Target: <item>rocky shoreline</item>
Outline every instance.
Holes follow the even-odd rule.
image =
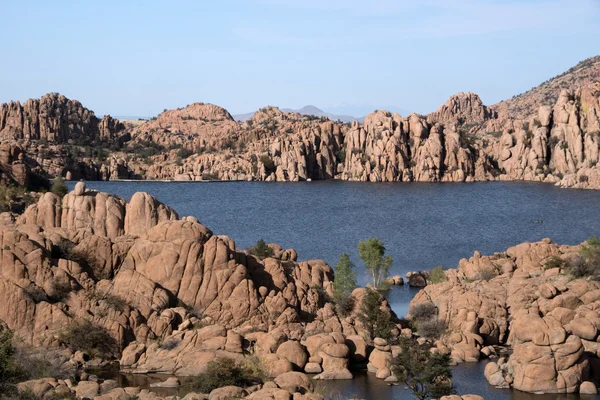
[[[238,249],[229,237],[214,235],[194,217],[182,217],[146,193],[135,193],[129,202],[110,194],[91,191],[81,182],[64,199],[47,192],[20,216],[4,213],[0,230],[2,264],[0,294],[6,306],[0,309],[0,319],[20,340],[23,347],[59,351],[53,358],[75,370],[108,364],[116,357],[102,357],[66,346],[65,331],[83,321],[108,333],[115,343],[118,362],[124,371],[136,373],[164,373],[184,378],[204,374],[210,361],[225,358],[241,362],[252,357],[275,383],[235,392],[251,398],[286,398],[300,390],[293,398],[313,398],[304,374],[314,374],[313,379],[352,379],[352,371],[364,369],[392,385],[396,382],[391,363],[400,350],[398,343],[402,336],[433,345],[434,351],[450,354],[456,363],[495,357],[497,346],[510,346],[513,353],[488,364],[485,374],[491,385],[531,392],[558,393],[593,392],[596,386],[588,379],[598,374],[600,343],[600,283],[586,278],[572,279],[567,273],[566,262],[576,260],[583,246],[560,246],[547,239],[537,243],[525,243],[488,257],[478,253],[461,261],[458,268],[436,273],[411,273],[406,282],[424,287],[413,300],[406,320],[397,318],[383,298],[380,309],[393,318],[389,338],[374,337],[360,315],[367,288],[353,290],[354,307],[348,315],[340,315],[332,303],[334,270],[321,260],[298,262],[296,251],[269,244],[273,255],[262,259]],[[77,373],[79,381],[47,378],[19,384],[48,399],[53,393],[74,392],[80,397],[111,399],[123,397],[125,389]],[[441,321],[446,328],[439,340],[423,331],[423,321]],[[156,398],[148,392],[134,392],[141,398]],[[402,283],[401,277],[393,277],[393,283]]]

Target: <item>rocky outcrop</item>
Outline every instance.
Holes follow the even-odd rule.
[[[68,99],[64,96],[56,93],[49,93],[38,99],[31,99],[22,104],[17,101],[0,105],[0,140],[28,141],[39,140],[55,143],[66,143],[70,140],[77,142],[90,143],[98,139],[107,139],[111,140],[117,137],[118,132],[124,128],[123,126],[108,116],[100,120],[89,110],[82,106],[80,102]]]
[[[15,184],[24,187],[28,187],[30,184],[31,171],[29,166],[25,161],[25,154],[21,147],[13,144],[3,143],[0,146],[0,181],[5,184]]]
[[[29,344],[49,345],[55,342],[57,332],[84,315],[113,332],[123,347],[136,340],[136,350],[126,357],[137,362],[142,353],[151,358],[153,347],[145,347],[148,340],[171,335],[178,331],[189,330],[203,318],[203,324],[219,324],[227,341],[213,348],[240,354],[242,336],[228,329],[245,327],[267,331],[276,325],[284,330],[286,338],[300,340],[304,333],[303,321],[314,319],[322,305],[323,297],[314,287],[331,292],[333,276],[331,268],[321,261],[295,262],[296,253],[273,246],[275,258],[260,260],[236,249],[234,241],[226,237],[214,235],[193,217],[179,219],[175,211],[145,193],[136,193],[128,203],[116,196],[89,190],[81,182],[61,200],[55,194],[47,193],[12,224],[2,226],[0,233],[3,261],[1,278],[2,296],[7,305],[0,318]],[[295,368],[303,369],[307,361],[297,351],[301,344],[290,342],[280,349],[278,356]],[[94,292],[121,299],[127,306],[117,310],[111,309],[111,304],[97,301]],[[58,283],[64,292],[59,300],[52,300],[55,288]],[[183,340],[191,336],[194,343],[201,341],[188,332]],[[278,354],[276,347],[267,353]]]
[[[455,362],[474,361],[494,354],[490,346],[504,345],[512,347],[511,357],[488,363],[485,374],[491,384],[502,387],[512,387],[526,392],[569,393],[578,392],[600,356],[598,342],[600,320],[598,314],[600,283],[584,279],[571,279],[564,272],[548,263],[553,260],[570,260],[578,257],[580,246],[559,246],[546,239],[537,243],[525,243],[508,249],[505,253],[483,256],[477,251],[471,259],[462,259],[457,270],[446,270],[447,281],[425,287],[411,303],[411,313],[417,312],[419,304],[434,303],[439,318],[447,324],[448,332],[437,343],[438,350],[450,352]]]
[[[485,106],[477,94],[473,93],[461,93],[451,96],[445,104],[439,107],[437,111],[428,115],[428,120],[430,123],[453,124],[480,124],[491,118],[493,113]]]

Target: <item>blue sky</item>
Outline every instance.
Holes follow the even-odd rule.
[[[296,108],[310,103],[325,109],[343,103],[355,105],[392,106],[422,113],[433,111],[451,95],[460,91],[477,92],[488,105],[524,91],[569,68],[585,58],[600,54],[600,0],[529,0],[525,1],[475,0],[458,1],[444,0],[321,0],[117,1],[24,1],[3,2],[0,29],[3,45],[0,67],[0,102],[38,97],[47,92],[59,92],[78,100],[98,114],[152,116],[166,108],[175,108],[199,101],[221,105],[233,113],[249,112],[265,105]]]

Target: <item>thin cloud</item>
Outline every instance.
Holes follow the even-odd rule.
[[[285,32],[269,26],[263,26],[259,30],[240,27],[237,32],[239,37],[259,43],[276,43],[323,48],[344,44],[353,45],[365,44],[372,41],[395,42],[399,40],[427,38],[440,38],[482,35],[495,33],[540,30],[552,33],[559,33],[566,29],[564,21],[575,21],[567,29],[583,33],[591,33],[600,32],[600,26],[595,22],[600,16],[600,7],[598,2],[593,0],[548,0],[511,2],[466,0],[457,2],[441,0],[407,1],[375,0],[310,0],[296,1],[274,0],[255,0],[258,4],[302,11],[326,11],[334,14],[324,14],[323,19],[330,15],[332,21],[344,14],[354,17],[354,30],[340,30],[334,37],[317,29],[305,30],[292,26],[286,27]]]

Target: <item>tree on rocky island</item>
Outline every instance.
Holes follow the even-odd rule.
[[[262,238],[257,241],[256,245],[252,247],[249,249],[249,253],[255,256],[260,259],[263,259],[267,257],[271,257],[273,255],[273,251]]]
[[[452,373],[450,365],[451,359],[449,354],[442,354],[438,352],[432,352],[430,348],[427,344],[420,344],[410,338],[402,337],[400,341],[401,350],[397,356],[392,360],[392,370],[399,381],[403,382],[412,390],[414,395],[417,399],[422,400],[433,398],[437,398],[455,393],[452,387]]]
[[[350,259],[349,254],[341,254],[339,258],[338,262],[334,268],[335,274],[335,278],[333,283],[334,291],[333,301],[335,302],[338,313],[344,316],[348,315],[352,310],[354,305],[353,299],[351,295],[353,290],[357,287],[357,281],[354,269],[355,266]]]
[[[385,281],[388,275],[389,270],[392,264],[392,256],[385,256],[385,248],[382,242],[376,238],[371,238],[359,242],[358,248],[360,257],[363,261],[367,270],[372,277],[374,288],[379,290],[385,288]]]
[[[360,311],[358,318],[367,328],[370,334],[370,339],[377,337],[386,339],[390,338],[393,326],[390,313],[387,312],[381,309],[383,298],[380,293],[372,289],[366,289],[366,292],[361,304]]]

